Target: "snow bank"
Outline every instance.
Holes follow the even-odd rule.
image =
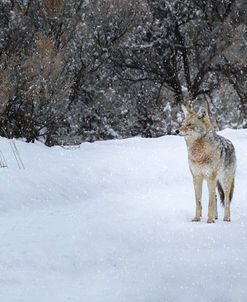
[[[203,219],[201,223],[192,223],[195,205],[192,181],[188,167],[185,143],[181,137],[168,136],[156,139],[145,139],[139,138],[82,144],[79,148],[65,149],[58,147],[49,148],[39,143],[29,144],[20,141],[16,143],[25,164],[26,170],[18,170],[7,139],[0,139],[0,148],[7,159],[9,167],[0,170],[1,191],[0,208],[0,234],[1,238],[0,261],[0,301],[7,302],[19,301],[28,302],[62,302],[67,301],[90,302],[124,302],[217,301],[227,302],[246,301],[247,293],[247,207],[245,190],[247,181],[247,130],[225,130],[222,134],[232,140],[237,150],[238,166],[236,181],[236,189],[232,206],[232,223],[223,222],[223,209],[219,206],[219,220],[214,224],[206,224],[207,206],[207,191],[205,185],[203,196]]]

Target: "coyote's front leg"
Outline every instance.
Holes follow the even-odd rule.
[[[216,191],[216,178],[211,178],[207,180],[209,195],[208,215],[208,219],[207,222],[209,223],[213,223],[215,218],[215,213]]]
[[[193,180],[195,193],[196,205],[196,211],[194,219],[191,221],[197,222],[201,220],[202,210],[201,202],[202,190],[202,182],[203,180],[201,176],[193,176]]]

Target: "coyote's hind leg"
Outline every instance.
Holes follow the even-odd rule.
[[[232,177],[228,177],[224,190],[225,192],[225,198],[224,202],[225,208],[225,212],[224,219],[222,220],[229,222],[231,221],[230,216],[230,204],[233,193],[234,185],[234,178]]]

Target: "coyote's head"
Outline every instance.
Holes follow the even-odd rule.
[[[196,139],[203,137],[213,128],[211,123],[209,117],[207,110],[205,108],[201,108],[198,113],[195,112],[190,108],[186,106],[182,105],[182,108],[185,115],[185,118],[183,122],[181,127],[177,130],[176,129],[176,133],[182,136],[187,136],[192,137]]]

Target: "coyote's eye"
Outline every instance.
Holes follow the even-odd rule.
[[[186,127],[191,127],[193,125],[190,123],[186,125],[188,126]]]

